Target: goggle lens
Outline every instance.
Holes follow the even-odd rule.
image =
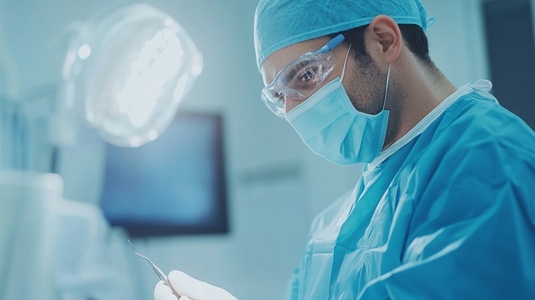
[[[335,67],[336,62],[331,50],[342,43],[344,36],[339,34],[318,50],[306,53],[289,64],[279,72],[271,84],[262,90],[262,99],[269,109],[282,118],[286,115],[285,106],[286,98],[293,100],[304,100],[314,93],[320,84],[325,80]]]
[[[276,114],[282,118],[285,114],[285,103],[286,99],[295,100],[302,100],[308,98],[334,69],[335,63],[333,54],[329,52],[316,54],[308,53],[302,56],[280,71],[271,85],[263,89],[262,97],[267,106]]]

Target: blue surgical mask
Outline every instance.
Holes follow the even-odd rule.
[[[315,153],[336,164],[343,165],[372,162],[380,153],[384,143],[388,123],[389,111],[384,109],[377,115],[371,115],[358,111],[351,102],[342,84],[342,79],[336,78],[324,86],[304,102],[290,111],[286,116],[287,120],[297,132],[306,145]],[[386,87],[387,91],[390,75],[390,66],[389,65]],[[386,91],[384,100],[386,103]]]

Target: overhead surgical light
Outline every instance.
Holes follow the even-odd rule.
[[[117,146],[137,147],[155,139],[165,130],[172,120],[182,99],[188,92],[201,72],[203,64],[202,56],[186,31],[169,15],[151,6],[144,4],[134,4],[117,10],[103,17],[94,18],[86,23],[70,42],[68,54],[65,59],[62,74],[63,79],[59,101],[56,111],[59,118],[65,120],[84,119],[97,129],[104,140]],[[56,131],[65,129],[60,120],[55,126]]]

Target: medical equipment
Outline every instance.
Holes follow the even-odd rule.
[[[286,114],[285,109],[285,99],[288,98],[292,100],[300,100],[308,98],[331,72],[336,64],[335,58],[331,51],[337,46],[341,44],[345,37],[341,34],[329,41],[326,45],[315,51],[304,54],[279,71],[272,83],[262,90],[262,99],[265,103],[267,107],[280,117],[282,117]]]
[[[58,299],[55,294],[55,279],[53,275],[56,267],[55,255],[58,219],[56,217],[56,212],[60,205],[63,182],[60,176],[56,174],[47,174],[10,170],[0,170],[0,211],[4,212],[0,220],[0,264],[1,268],[0,277],[0,299]]]
[[[64,148],[76,144],[78,137],[78,127],[91,124],[105,141],[122,146],[138,146],[156,139],[167,127],[176,113],[178,106],[202,70],[202,57],[186,32],[169,14],[148,5],[139,4],[122,7],[104,15],[97,15],[75,27],[63,64],[57,71],[61,76],[59,83],[22,91],[15,89],[15,70],[9,65],[0,39],[0,137],[0,229],[0,299],[119,299],[116,293],[120,291],[124,299],[133,299],[134,289],[132,285],[134,274],[128,274],[126,259],[118,254],[127,246],[121,231],[109,228],[97,205],[76,202],[84,199],[64,200],[61,161]],[[30,274],[31,284],[26,280]]]
[[[179,299],[180,297],[173,288],[168,279],[167,275],[147,257],[137,252],[136,250],[128,238],[128,242],[132,248],[135,254],[144,259],[150,263],[154,271],[157,275],[164,283],[166,285],[172,290],[174,295]]]
[[[203,61],[201,54],[188,34],[173,17],[162,11],[146,4],[133,4],[116,10],[106,15],[97,15],[79,26],[70,42],[68,53],[65,59],[62,72],[62,84],[60,88],[56,112],[51,129],[56,145],[72,144],[76,134],[72,128],[79,123],[87,123],[96,129],[103,139],[115,145],[125,147],[137,147],[156,139],[170,124],[183,98],[188,92],[202,71]]]
[[[126,231],[131,239],[146,237],[192,234],[227,234],[229,230],[227,179],[224,162],[225,126],[223,116],[218,113],[179,112],[163,136],[154,141],[136,149],[118,147],[111,145],[106,146],[106,163],[100,197],[100,206],[110,225],[120,227]],[[158,157],[148,160],[156,152]]]

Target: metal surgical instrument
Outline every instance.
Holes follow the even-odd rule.
[[[147,257],[137,252],[134,247],[128,238],[128,242],[132,248],[135,254],[144,259],[150,263],[154,271],[157,275],[164,283],[166,285],[171,289],[173,293],[179,300],[180,296],[176,291],[175,291],[170,283],[166,274],[158,267]]]

